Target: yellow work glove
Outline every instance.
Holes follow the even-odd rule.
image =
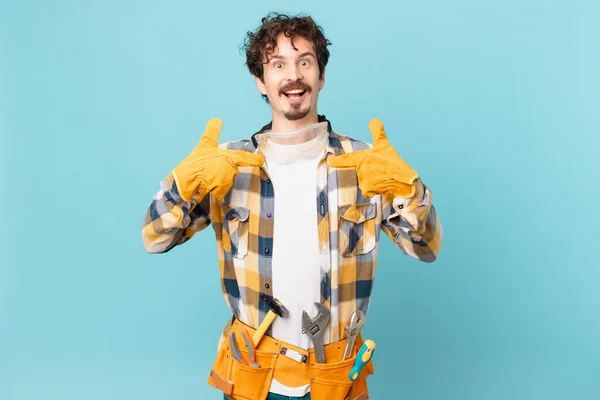
[[[204,134],[195,148],[172,172],[181,198],[185,201],[189,201],[197,193],[204,195],[211,193],[221,201],[233,185],[234,180],[238,173],[238,166],[261,166],[264,162],[264,155],[240,150],[219,149],[218,143],[222,122],[219,118],[212,118],[207,124]]]
[[[416,181],[418,177],[417,172],[410,167],[398,154],[386,137],[383,124],[379,119],[375,118],[368,124],[373,138],[373,144],[371,148],[341,155],[329,157],[328,165],[337,168],[355,168],[358,176],[359,187],[365,197],[372,197],[377,194],[390,194],[395,197],[410,198],[415,194]]]

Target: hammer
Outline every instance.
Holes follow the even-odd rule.
[[[270,309],[260,325],[253,335],[252,340],[256,348],[264,335],[266,331],[270,326],[276,317],[279,316],[283,318],[288,318],[289,312],[285,306],[278,300],[274,298],[270,299],[265,295],[261,294],[261,298],[269,305]]]

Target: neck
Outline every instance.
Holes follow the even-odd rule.
[[[318,122],[318,114],[316,110],[310,112],[307,116],[301,119],[295,120],[289,120],[284,116],[280,114],[273,113],[272,118],[272,125],[271,129],[276,132],[287,132],[295,130],[303,127],[309,124]]]

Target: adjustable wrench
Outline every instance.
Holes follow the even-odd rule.
[[[329,322],[330,316],[330,312],[325,306],[320,303],[314,303],[319,313],[316,318],[312,319],[311,320],[306,311],[303,311],[302,320],[302,333],[306,334],[311,338],[314,348],[317,363],[326,363],[325,357],[323,337],[325,332],[325,328]]]
[[[343,359],[349,358],[352,354],[355,344],[356,338],[358,334],[366,322],[365,316],[363,312],[357,309],[351,316],[348,324],[345,329],[347,338],[347,342]]]

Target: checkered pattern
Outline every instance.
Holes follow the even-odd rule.
[[[315,202],[321,258],[321,302],[331,310],[330,341],[336,341],[344,337],[344,329],[353,311],[359,309],[366,313],[372,291],[378,252],[379,231],[383,231],[406,255],[425,262],[434,262],[441,248],[442,229],[432,203],[430,190],[418,179],[416,194],[412,199],[392,198],[382,195],[366,198],[359,189],[356,170],[328,168],[327,159],[331,156],[370,148],[370,144],[341,135],[333,131],[328,122],[329,138],[324,155],[318,166],[318,184]],[[276,242],[273,233],[275,195],[266,166],[258,167],[241,167],[232,188],[221,202],[211,195],[186,202],[181,199],[171,173],[166,177],[147,210],[142,235],[146,251],[153,253],[163,253],[186,241],[211,223],[215,233],[223,294],[232,313],[243,322],[257,328],[269,309],[259,294],[272,295],[272,248]],[[221,148],[258,152],[254,137],[221,144]],[[260,131],[271,129],[269,124]],[[322,115],[319,121],[328,121]]]

